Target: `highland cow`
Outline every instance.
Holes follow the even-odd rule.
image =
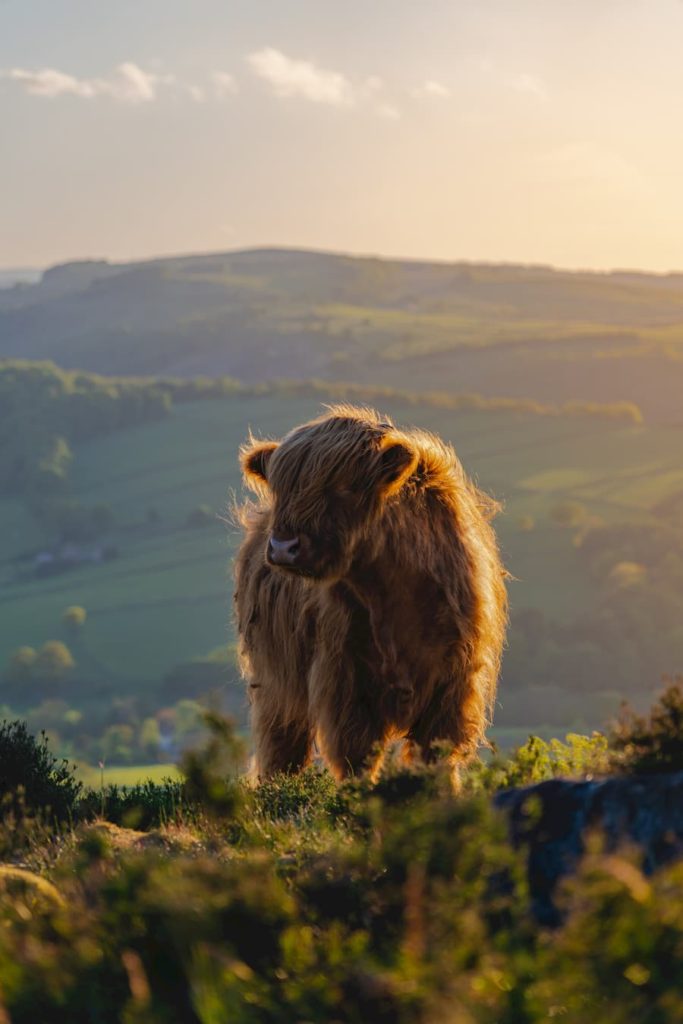
[[[418,430],[403,431],[371,410],[339,405],[287,434],[280,442],[250,440],[240,453],[245,480],[260,499],[239,509],[245,535],[236,560],[236,604],[242,666],[249,683],[257,771],[261,777],[301,768],[310,761],[314,742],[337,778],[379,766],[384,746],[392,739],[405,739],[404,752],[432,759],[436,741],[447,741],[454,767],[474,753],[491,718],[506,624],[506,588],[495,536],[489,522],[497,505],[469,481],[453,449],[431,434]]]

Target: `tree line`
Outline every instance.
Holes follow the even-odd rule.
[[[209,378],[203,377],[186,380],[106,377],[78,370],[65,370],[48,361],[0,360],[0,486],[4,491],[36,499],[65,492],[68,481],[74,443],[113,431],[166,417],[175,403],[220,399],[236,395],[258,396],[277,395],[366,402],[392,401],[454,410],[504,411],[536,416],[588,416],[634,423],[642,422],[642,414],[635,404],[628,402],[607,403],[570,402],[559,405],[506,397],[490,398],[477,394],[452,394],[445,392],[413,393],[390,388],[315,380],[270,382],[254,385],[243,384],[230,377]]]

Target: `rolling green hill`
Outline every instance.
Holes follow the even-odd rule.
[[[149,374],[178,377],[230,375],[246,382],[317,377],[387,385],[400,389],[470,391],[547,400],[635,401],[652,420],[680,422],[683,385],[683,275],[572,273],[545,267],[414,262],[284,250],[257,250],[120,264],[84,261],[50,269],[39,282],[0,291],[0,357],[51,359],[63,367],[85,369],[111,375]]]
[[[510,409],[451,409],[394,396],[377,403],[400,423],[430,428],[452,441],[470,474],[506,505],[497,525],[506,562],[515,579],[511,584],[512,628],[497,719],[500,726],[598,724],[623,695],[639,697],[658,686],[661,674],[683,666],[683,540],[675,501],[683,495],[682,428],[574,415],[542,415]],[[76,562],[66,571],[45,575],[39,559],[58,549],[58,536],[17,498],[0,500],[0,666],[21,644],[38,648],[48,639],[67,639],[79,667],[79,679],[54,693],[77,706],[94,699],[142,695],[153,704],[165,701],[162,680],[173,668],[232,640],[230,562],[237,536],[229,521],[232,495],[241,491],[235,452],[248,431],[276,436],[320,411],[321,397],[276,392],[261,396],[239,393],[220,399],[173,404],[162,418],[75,443],[69,485],[72,501],[107,509],[106,529],[94,547],[108,545],[114,556],[92,562],[93,542],[76,544]],[[60,615],[69,605],[85,606],[89,619],[76,637],[65,636]],[[632,558],[639,537],[649,540],[634,569],[614,569]],[[653,594],[659,594],[667,607],[658,613]]]

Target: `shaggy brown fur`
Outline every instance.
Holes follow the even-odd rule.
[[[290,432],[280,443],[250,440],[240,454],[246,482],[260,497],[239,510],[245,534],[236,562],[236,605],[243,671],[249,680],[257,771],[261,776],[302,767],[310,760],[314,740],[337,777],[377,766],[383,746],[392,738],[406,738],[426,759],[433,755],[432,743],[441,740],[451,743],[453,767],[474,752],[491,717],[504,638],[507,605],[504,574],[490,520],[497,506],[469,481],[453,449],[431,434],[416,430],[402,431],[371,410],[341,405]],[[289,566],[267,564],[270,537],[280,541],[297,537],[300,564]]]

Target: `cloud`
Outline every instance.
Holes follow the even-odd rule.
[[[430,98],[441,99],[450,97],[451,91],[444,84],[432,79],[424,81],[421,85],[414,89],[412,95],[416,98]]]
[[[374,109],[377,115],[389,120],[399,120],[401,116],[400,112],[394,105],[387,103],[377,105]]]
[[[384,100],[385,84],[382,78],[374,73],[354,83],[340,72],[322,68],[310,61],[293,59],[271,46],[247,55],[247,61],[254,73],[268,83],[273,94],[278,98],[300,98],[316,103],[340,107],[366,109],[386,120],[399,120],[402,112],[392,103]]]
[[[80,78],[56,69],[48,68],[37,70],[15,68],[3,73],[3,76],[15,81],[30,95],[51,99],[66,95],[71,95],[86,99],[93,99],[104,95],[119,101],[134,104],[149,102],[155,100],[159,85],[172,82],[174,77],[148,72],[131,62],[124,62],[118,66],[109,78]]]
[[[90,98],[95,95],[94,83],[84,80],[80,80],[75,77],[53,69],[48,68],[36,71],[31,71],[15,67],[3,75],[19,83],[29,94],[42,97],[51,98],[67,94],[77,95],[86,98]]]
[[[211,99],[224,100],[238,93],[238,85],[233,75],[227,71],[215,70],[201,83],[183,81],[157,70],[146,70],[132,62],[122,62],[107,77],[81,77],[53,68],[32,69],[18,68],[0,72],[0,78],[9,79],[29,95],[46,99],[71,96],[90,101],[102,97],[128,104],[146,104],[156,100],[162,86],[175,85],[175,93],[201,104]],[[399,120],[402,114],[386,94],[384,82],[378,75],[370,75],[353,83],[341,72],[320,67],[310,61],[293,59],[276,49],[267,47],[247,55],[246,59],[254,74],[267,83],[276,98],[297,98],[329,106],[364,109],[386,120]],[[445,88],[434,82],[424,83],[428,93],[442,95]]]
[[[341,107],[353,105],[354,101],[354,91],[348,79],[341,73],[319,67],[310,61],[293,59],[276,49],[268,47],[247,55],[247,61],[254,73],[268,83],[274,95],[279,98],[301,98],[311,102]]]
[[[213,72],[212,77],[214,95],[219,99],[223,99],[235,94],[237,91],[237,84],[232,74],[218,70]]]
[[[158,84],[173,82],[172,76],[161,76],[145,71],[133,63],[127,62],[118,66],[113,77],[109,80],[101,83],[103,93],[123,101],[133,103],[148,102],[155,99]]]

